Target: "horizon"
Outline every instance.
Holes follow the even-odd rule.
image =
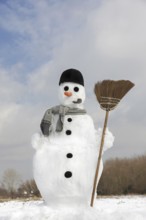
[[[118,80],[122,79],[131,81],[136,85],[132,89],[121,101],[115,110],[110,112],[108,124],[109,129],[115,137],[114,147],[103,155],[104,162],[108,159],[117,157],[121,158],[128,157],[134,157],[146,154],[146,142],[145,138],[146,116],[145,118],[146,106],[145,99],[146,89],[145,85],[146,79],[146,67],[145,63],[146,45],[146,32],[145,28],[146,18],[146,2],[139,0],[126,0],[108,1],[96,0],[86,1],[77,0],[69,2],[65,0],[48,1],[46,0],[41,1],[27,0],[24,2],[5,0],[7,1],[0,1],[0,44],[1,48],[0,53],[0,141],[1,168],[0,173],[0,177],[7,168],[12,168],[22,174],[24,178],[31,178],[33,170],[32,163],[34,151],[31,145],[31,138],[33,134],[40,131],[40,123],[46,109],[59,104],[58,93],[58,86],[60,75],[65,69],[72,68],[80,70],[84,77],[86,94],[85,107],[87,111],[92,117],[94,121],[96,129],[103,126],[105,113],[100,107],[96,100],[93,90],[96,82],[106,79]]]

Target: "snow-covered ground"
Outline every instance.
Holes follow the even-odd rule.
[[[56,210],[48,207],[41,201],[29,201],[25,202],[19,201],[13,201],[0,203],[0,220],[146,220],[146,196],[129,196],[125,197],[124,196],[120,197],[100,198],[96,200],[94,208],[85,208],[87,209],[79,208],[67,208],[63,207]]]

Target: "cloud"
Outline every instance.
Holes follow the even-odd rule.
[[[82,1],[66,2],[68,1],[56,1],[52,2],[44,0],[42,1],[26,0],[25,3],[16,1],[12,2],[8,1],[7,4],[1,4],[0,10],[1,14],[0,18],[0,25],[2,29],[11,34],[11,39],[13,43],[15,48],[21,53],[21,57],[31,65],[29,62],[41,65],[44,61],[50,60],[53,55],[53,50],[61,44],[65,37],[70,36],[71,32],[79,29],[82,25],[86,16],[91,7],[87,0],[83,5]],[[93,0],[92,2],[95,4],[96,1]],[[19,59],[19,57],[16,58]]]
[[[30,140],[32,133],[39,129],[39,124],[42,116],[47,108],[58,104],[58,84],[60,75],[63,70],[73,67],[78,69],[84,74],[87,97],[86,106],[89,113],[93,116],[96,126],[102,126],[104,118],[104,112],[100,109],[93,92],[94,85],[98,80],[109,79],[128,79],[135,83],[135,86],[121,102],[117,108],[110,115],[109,126],[116,137],[115,147],[111,151],[108,156],[120,156],[138,154],[144,152],[145,142],[145,136],[144,129],[146,121],[145,116],[146,106],[144,97],[146,92],[145,88],[146,74],[145,60],[146,46],[146,31],[145,27],[146,19],[146,1],[138,0],[83,1],[74,1],[70,2],[66,1],[42,1],[26,0],[25,3],[15,1],[4,4],[0,3],[0,27],[5,37],[1,41],[3,49],[0,53],[1,57],[0,76],[0,118],[1,122],[0,127],[1,144],[5,149],[2,150],[4,158],[14,157],[17,162],[20,158],[29,163],[33,153],[30,149]],[[25,165],[22,162],[21,168]],[[6,51],[3,55],[2,51]],[[26,152],[24,157],[25,148]]]

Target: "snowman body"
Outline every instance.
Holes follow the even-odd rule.
[[[61,105],[72,109],[76,109],[77,114],[73,114],[66,112],[63,116],[62,121],[62,129],[58,128],[58,121],[60,117],[59,113],[51,115],[51,120],[45,118],[48,113],[46,112],[41,124],[41,128],[43,135],[38,135],[33,138],[33,142],[32,144],[36,151],[33,162],[34,169],[34,178],[42,196],[47,204],[55,207],[64,205],[67,206],[89,206],[92,192],[95,172],[99,150],[100,137],[95,130],[93,120],[87,113],[81,114],[79,112],[84,109],[83,104],[85,100],[85,92],[83,80],[81,73],[78,71],[73,69],[69,69],[62,74],[59,85],[59,96]],[[97,184],[100,178],[103,169],[103,165],[101,160]],[[108,147],[112,147],[113,137],[110,133],[110,141],[107,143]],[[49,128],[46,130],[46,125]]]
[[[42,137],[42,141],[40,149],[38,149],[34,157],[34,177],[38,187],[43,197],[48,205],[64,205],[62,204],[70,205],[89,205],[92,191],[93,184],[98,152],[98,147],[96,141],[95,131],[93,122],[90,116],[86,114],[87,115],[69,115],[65,116],[64,121],[64,126],[62,132],[58,133],[55,132],[55,126],[49,138]],[[101,162],[100,175],[102,172],[102,164]]]

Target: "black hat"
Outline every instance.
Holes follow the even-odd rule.
[[[66,70],[62,73],[62,74],[60,78],[59,85],[62,83],[67,82],[71,82],[79,84],[83,86],[84,86],[84,80],[82,75],[80,71],[75,69],[68,69]]]

